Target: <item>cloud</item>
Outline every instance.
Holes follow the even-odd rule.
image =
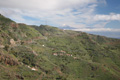
[[[108,20],[106,21],[111,20],[109,21],[114,20],[120,20],[120,14],[115,14],[113,13],[109,15],[96,15],[94,18],[94,20],[98,21],[101,20],[105,21]]]
[[[106,0],[99,0],[97,1],[101,4],[100,5],[104,6],[102,5],[107,5],[107,4]]]
[[[46,20],[48,25],[52,25],[58,27],[62,25],[63,24],[65,24],[71,27],[77,28],[94,27],[104,28],[104,27],[109,21],[110,20],[119,20],[120,14],[101,15],[95,14],[96,7],[100,4],[107,4],[106,1],[107,0],[0,0],[0,13],[12,19],[17,22],[31,24],[37,24],[35,25],[45,24]]]
[[[120,32],[120,29],[107,28],[83,28],[79,29],[74,29],[72,30],[78,31],[91,32]]]
[[[91,3],[95,3],[98,1],[94,0],[1,0],[0,3],[1,8],[2,7],[11,8],[26,9],[31,9],[29,10],[33,9],[34,11],[34,9],[41,10],[50,10],[61,9],[68,8],[72,8],[85,7],[83,6],[90,4]]]
[[[97,0],[1,0],[0,3],[0,13],[1,13],[6,16],[18,22],[21,22],[31,24],[31,22],[27,19],[23,17],[26,16],[33,18],[39,19],[36,24],[38,25],[42,24],[39,21],[43,21],[47,20],[48,24],[54,24],[55,26],[59,26],[63,24],[65,24],[69,25],[73,27],[85,27],[85,21],[89,23],[90,23],[90,17],[93,13],[95,9],[97,2]]]
[[[99,20],[99,23],[94,24],[94,28],[104,28],[106,24],[107,24],[111,21],[104,21],[100,22]]]

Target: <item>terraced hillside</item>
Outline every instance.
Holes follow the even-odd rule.
[[[0,16],[0,80],[120,80],[120,39],[116,39],[108,38],[103,36],[88,34],[84,32],[79,32],[67,30],[57,29],[59,28],[49,26],[47,25],[36,26],[32,26],[24,24],[19,24],[1,15]]]

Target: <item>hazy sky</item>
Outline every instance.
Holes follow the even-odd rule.
[[[37,25],[46,24],[54,26],[58,27],[63,26],[61,27],[68,26],[76,28],[75,30],[79,30],[89,32],[106,32],[117,33],[113,36],[109,36],[112,37],[120,37],[119,32],[120,34],[120,0],[0,0],[0,13],[7,17],[8,17],[15,21],[20,23],[33,24]]]

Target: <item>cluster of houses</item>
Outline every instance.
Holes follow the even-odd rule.
[[[66,52],[62,50],[59,52],[53,53],[54,56],[59,56],[57,55],[64,56],[62,55],[73,56],[70,54],[66,54]]]
[[[73,57],[73,55],[72,54],[68,54],[64,51],[62,50],[59,52],[53,53],[54,56],[69,56],[74,58],[75,59],[79,59],[77,57]]]

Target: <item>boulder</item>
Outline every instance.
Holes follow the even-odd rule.
[[[4,45],[0,45],[0,48],[4,48],[5,46]]]
[[[15,45],[16,44],[14,40],[15,39],[10,39],[10,43],[11,45]]]

